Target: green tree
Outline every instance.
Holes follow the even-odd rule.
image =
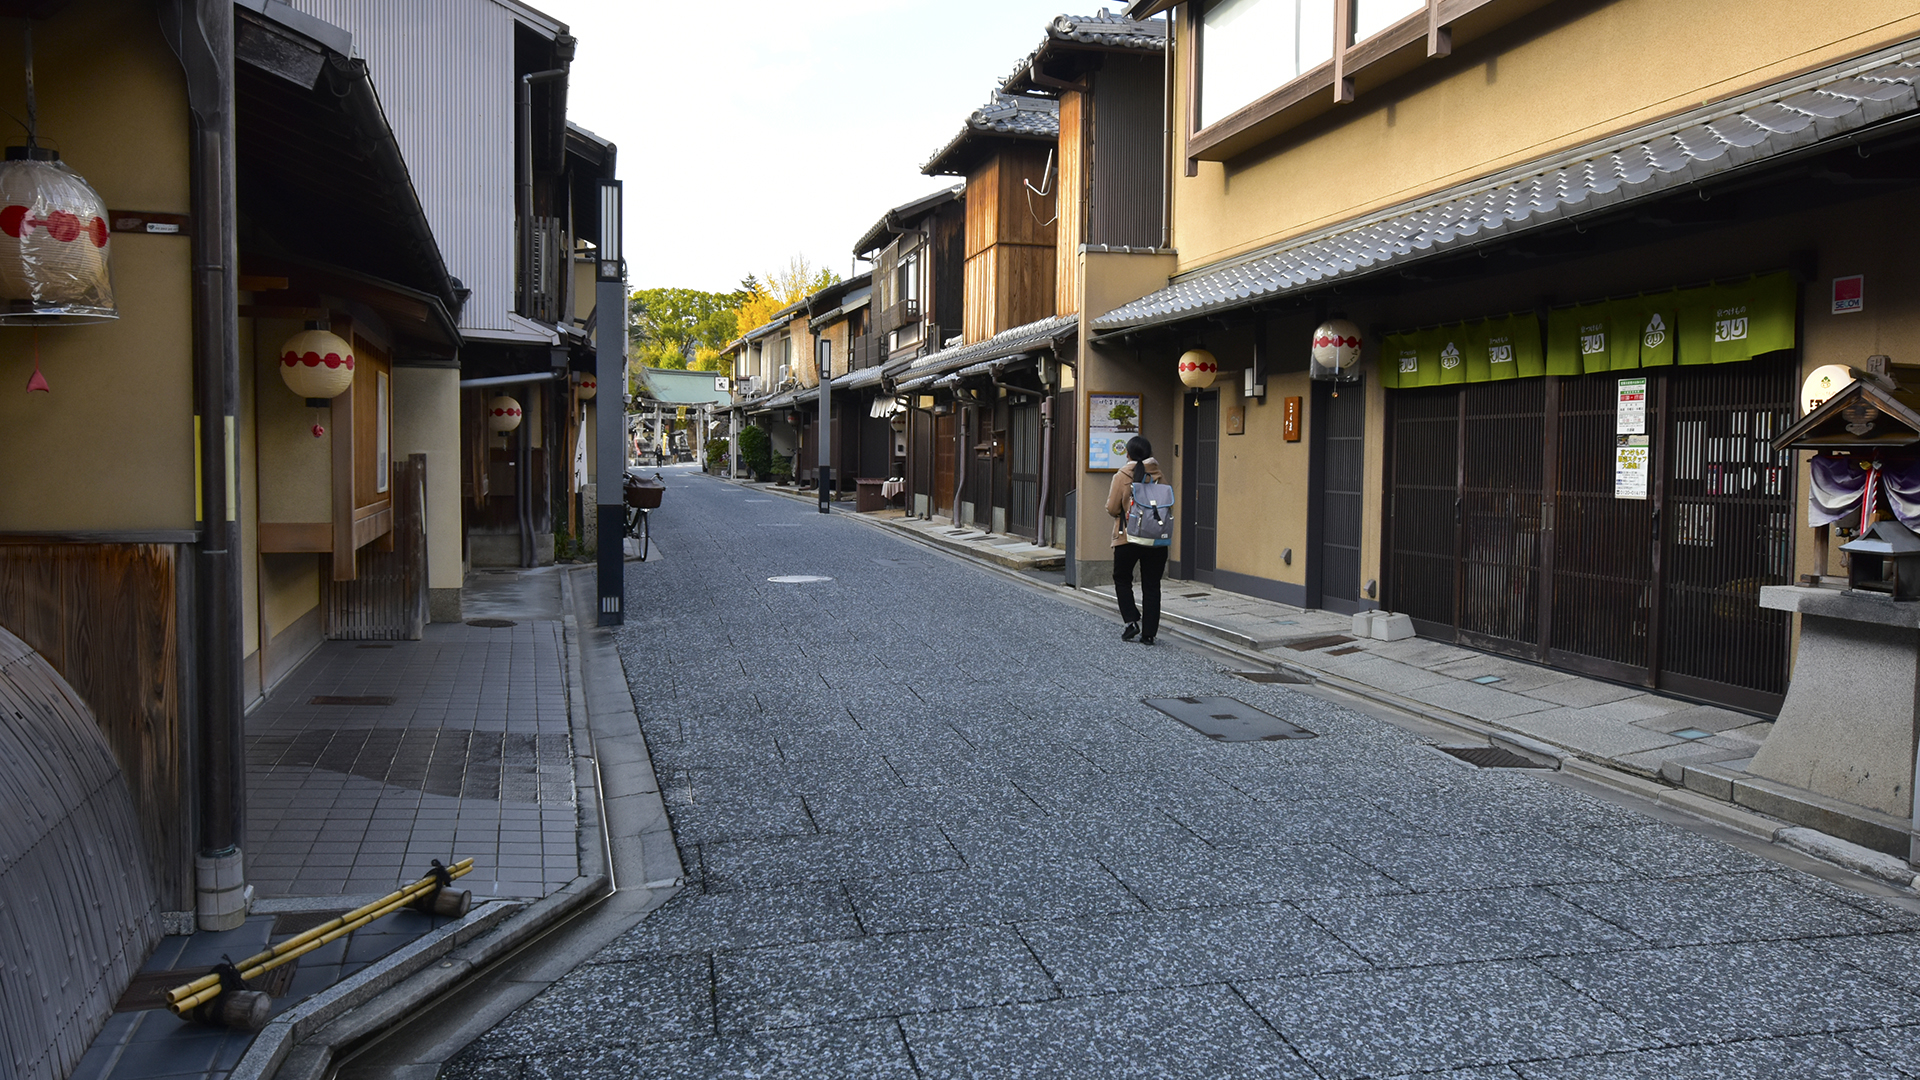
[[[738,334],[735,310],[744,298],[742,292],[716,293],[680,288],[661,288],[635,291],[629,299],[631,355],[639,362],[650,367],[707,370],[720,370],[720,350]]]

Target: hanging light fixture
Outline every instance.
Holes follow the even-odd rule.
[[[1178,362],[1178,371],[1181,381],[1190,388],[1203,389],[1211,385],[1214,381],[1218,371],[1217,361],[1211,353],[1203,349],[1193,349],[1182,354]]]
[[[280,375],[289,389],[299,397],[314,400],[334,398],[351,387],[354,375],[355,360],[349,343],[326,330],[311,328],[294,335],[280,349]]]
[[[597,379],[595,375],[582,373],[577,375],[575,379],[575,389],[578,398],[583,401],[593,399],[597,392]]]
[[[522,408],[519,402],[511,396],[501,395],[493,398],[486,404],[486,414],[489,430],[495,433],[508,433],[518,428],[522,420]]]
[[[1358,362],[1361,355],[1363,341],[1360,327],[1345,318],[1334,318],[1325,322],[1314,331],[1311,344],[1309,377],[1316,381],[1354,382],[1359,380]]]
[[[27,22],[25,51],[28,145],[6,148],[5,161],[0,164],[0,324],[58,324],[95,322],[118,318],[108,273],[110,238],[105,203],[88,183],[60,162],[58,153],[37,144],[37,103],[34,89],[31,20]]]

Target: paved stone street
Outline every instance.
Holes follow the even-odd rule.
[[[468,1048],[446,1074],[475,1080],[618,1077],[1390,1077],[1424,1073],[1472,1080],[1646,1076],[1885,1077],[1920,1073],[1920,914],[1760,856],[1761,849],[1655,819],[1542,771],[1478,769],[1437,752],[1424,737],[1301,690],[1240,680],[1207,653],[1121,643],[1115,621],[854,520],[681,471],[652,521],[656,556],[631,567],[623,657],[690,880],[668,904]],[[1142,703],[1143,697],[1230,696],[1318,733],[1315,739],[1219,744]],[[831,581],[774,583],[782,575],[823,575]]]

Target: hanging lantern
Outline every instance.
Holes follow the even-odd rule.
[[[1178,362],[1178,370],[1181,380],[1186,386],[1197,389],[1202,389],[1212,385],[1217,374],[1218,367],[1215,357],[1209,352],[1203,349],[1194,349],[1183,353]]]
[[[1313,380],[1347,382],[1357,380],[1362,346],[1362,335],[1358,326],[1346,319],[1334,318],[1324,323],[1313,332],[1310,355],[1310,376]]]
[[[504,433],[513,431],[520,426],[522,419],[522,408],[519,402],[510,396],[502,395],[493,398],[486,404],[486,415],[489,428],[493,433]]]
[[[594,375],[586,374],[581,374],[576,377],[575,387],[578,398],[583,401],[593,399],[597,392],[597,379]]]
[[[102,321],[118,318],[108,274],[109,232],[104,203],[87,182],[58,161],[56,152],[38,148],[9,147],[0,169],[0,301],[0,322],[46,324]]]
[[[281,348],[280,373],[284,383],[298,396],[309,399],[330,399],[346,391],[352,385],[355,361],[349,343],[326,330],[309,329],[294,335]]]

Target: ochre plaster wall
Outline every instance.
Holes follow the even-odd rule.
[[[458,370],[449,368],[397,367],[393,370],[391,452],[396,463],[417,452],[427,455],[428,576],[430,589],[459,589],[463,581],[461,549],[462,512],[460,502],[461,472]],[[564,503],[557,510],[564,520]]]
[[[0,328],[0,428],[0,531],[188,529],[194,525],[189,241],[186,237],[115,233],[110,240],[110,268],[120,320],[79,327]],[[182,72],[158,32],[151,5],[130,0],[76,4],[35,24],[35,63],[41,139],[96,188],[109,208],[184,213],[189,209],[186,107]],[[0,69],[16,74],[0,83],[0,109],[25,116],[21,33],[0,34]],[[51,394],[24,394],[36,351]]]
[[[1920,13],[1906,0],[1867,0],[1846,4],[1816,4],[1798,0],[1618,0],[1610,4],[1553,5],[1442,59],[1432,60],[1407,76],[1228,164],[1202,162],[1194,178],[1174,168],[1175,240],[1183,270],[1310,231],[1783,80],[1798,72],[1920,37]],[[1190,39],[1177,44],[1176,115],[1185,122]]]

